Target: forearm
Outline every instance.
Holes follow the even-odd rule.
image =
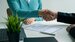
[[[17,12],[18,16],[23,18],[27,18],[36,17],[42,16],[42,14],[39,14],[42,12],[38,10],[30,11],[21,11],[21,10]]]
[[[58,12],[57,15],[57,20],[58,22],[62,22],[71,24],[75,24],[75,13],[66,13]]]

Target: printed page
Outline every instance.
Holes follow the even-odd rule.
[[[35,31],[48,33],[52,33],[56,32],[61,29],[66,28],[68,28],[66,27],[70,24],[68,24],[57,22],[55,20],[53,21],[46,21],[48,22],[44,21],[38,21],[32,24],[28,25],[23,24],[22,27],[26,29]]]

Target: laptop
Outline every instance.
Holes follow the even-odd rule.
[[[53,37],[35,37],[33,38],[24,38],[24,42],[59,42]]]

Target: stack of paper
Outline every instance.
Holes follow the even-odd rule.
[[[68,28],[66,27],[70,24],[60,23],[55,21],[55,20],[53,21],[47,21],[49,22],[43,21],[38,21],[32,24],[28,25],[23,24],[22,27],[26,29],[35,31],[48,33],[52,33],[56,32],[61,29],[64,28]]]

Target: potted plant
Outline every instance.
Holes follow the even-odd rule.
[[[18,16],[14,16],[12,15],[8,17],[6,25],[7,27],[7,33],[9,41],[10,42],[19,42],[19,38],[21,26],[20,21],[21,23],[21,19],[18,18]]]

